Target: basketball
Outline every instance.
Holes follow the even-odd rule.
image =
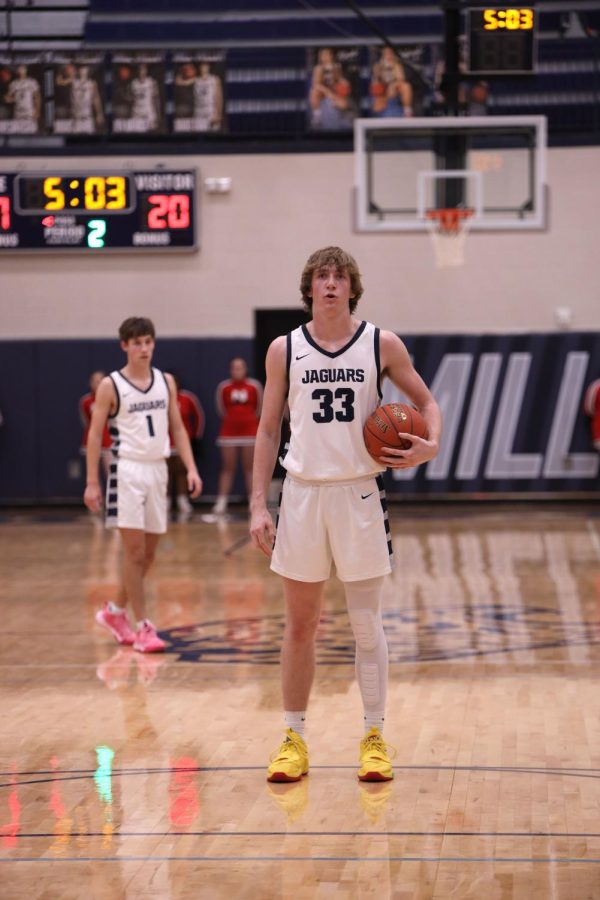
[[[384,95],[386,91],[386,88],[384,83],[380,81],[373,81],[370,87],[370,91],[371,95],[379,97]]]
[[[403,432],[415,435],[422,438],[427,438],[427,429],[424,419],[417,410],[403,403],[390,403],[376,409],[367,420],[363,429],[365,444],[370,455],[377,459],[382,455],[382,447],[389,447],[399,449],[410,449],[412,443],[402,438],[399,434]]]
[[[481,84],[475,84],[471,89],[470,98],[472,103],[484,104],[487,102],[488,96],[488,91],[486,86]]]
[[[350,83],[346,80],[342,79],[335,85],[335,90],[338,96],[345,97],[349,96],[351,93],[351,87]]]

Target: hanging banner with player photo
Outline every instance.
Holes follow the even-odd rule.
[[[88,53],[66,54],[53,54],[51,67],[54,93],[54,112],[52,130],[55,135],[90,135],[101,134],[106,131],[105,101],[104,94],[104,54]]]
[[[395,50],[392,46],[369,47],[369,108],[371,116],[384,118],[420,116],[426,113],[425,107],[432,89],[430,67],[431,48],[421,45],[402,46]]]
[[[307,99],[308,127],[312,130],[327,131],[352,130],[354,120],[360,113],[360,64],[358,48],[343,48],[321,47],[307,50],[307,71],[309,75]]]
[[[46,132],[43,97],[44,67],[41,55],[27,54],[11,54],[0,56],[0,135],[38,135]]]
[[[162,52],[141,51],[125,53],[113,52],[111,65],[112,83],[112,133],[116,135],[121,134],[166,134],[165,109],[165,56]]]
[[[221,132],[225,130],[225,53],[218,51],[208,52],[174,53],[173,60],[175,72],[174,79],[174,107],[173,130],[174,134],[183,134],[205,132]]]

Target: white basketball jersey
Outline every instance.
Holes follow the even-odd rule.
[[[135,386],[117,370],[109,374],[116,390],[118,407],[116,413],[109,420],[109,430],[113,440],[112,451],[119,458],[140,461],[154,461],[167,458],[170,454],[168,410],[169,406],[169,391],[164,374],[156,368],[152,368],[152,382],[147,390],[143,391]]]
[[[9,96],[14,99],[14,115],[15,119],[25,119],[33,117],[35,113],[35,102],[34,98],[39,91],[39,86],[33,78],[27,77],[23,79],[17,79],[10,84],[8,92]]]
[[[74,79],[71,85],[71,94],[72,116],[75,119],[85,119],[90,118],[92,114],[94,82],[90,79],[86,80],[78,79]]]
[[[148,120],[148,127],[153,128],[156,124],[156,120],[154,104],[155,88],[154,80],[149,78],[144,79],[134,78],[131,83],[131,89],[133,101],[132,118],[144,119]]]
[[[363,320],[348,345],[335,352],[326,351],[319,346],[304,325],[287,335],[287,361],[291,436],[289,446],[281,460],[283,466],[292,476],[311,482],[332,482],[360,480],[386,470],[367,453],[363,437],[364,422],[381,402],[380,377],[379,329]]]
[[[202,77],[197,77],[194,81],[194,115],[198,117],[210,120],[214,114],[215,110],[216,92],[216,76],[210,75]]]

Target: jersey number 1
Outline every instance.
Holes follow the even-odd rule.
[[[147,414],[146,418],[150,437],[154,437],[155,433],[153,425],[152,416]]]

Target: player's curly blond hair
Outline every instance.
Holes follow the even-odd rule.
[[[305,265],[301,276],[300,289],[304,306],[308,312],[312,312],[312,278],[315,271],[330,266],[347,273],[350,278],[351,286],[351,295],[349,303],[349,312],[353,313],[363,292],[363,288],[357,263],[350,254],[338,247],[332,246],[315,251],[309,258]]]

